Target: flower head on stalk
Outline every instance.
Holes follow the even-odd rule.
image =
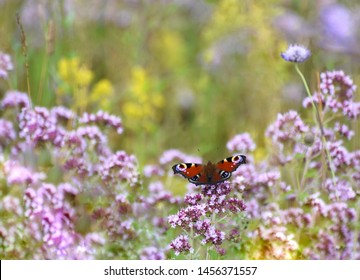
[[[285,60],[289,62],[301,63],[308,59],[311,55],[311,54],[310,50],[303,46],[294,44],[295,45],[290,45],[286,51],[281,53],[281,57]]]
[[[360,102],[355,102],[354,97],[356,89],[356,86],[350,76],[346,75],[343,70],[335,70],[333,71],[328,71],[320,73],[320,83],[319,87],[320,91],[313,94],[304,99],[303,104],[304,107],[309,107],[312,102],[317,104],[321,103],[325,110],[324,112],[332,111],[333,113],[342,112],[342,114],[350,119],[356,119],[360,114]]]
[[[225,254],[226,250],[220,246],[227,239],[227,232],[231,223],[227,218],[227,221],[223,220],[232,215],[245,211],[246,206],[243,201],[238,198],[234,195],[230,197],[231,190],[231,186],[227,181],[216,185],[203,185],[200,193],[192,193],[186,194],[184,201],[188,206],[179,210],[177,213],[168,217],[168,221],[172,228],[181,227],[187,233],[186,238],[191,242],[192,246],[195,239],[201,239],[201,245],[211,246],[221,255]],[[183,240],[183,236],[180,236],[170,244],[176,255],[182,252],[190,252],[187,246],[185,250],[180,250],[176,244],[183,244],[178,241]],[[213,218],[209,219],[210,215]]]
[[[0,52],[0,78],[4,79],[8,79],[8,72],[12,70],[13,70],[14,67],[13,66],[10,55]]]
[[[192,253],[194,250],[191,246],[188,240],[188,236],[185,235],[181,235],[171,242],[170,247],[175,251],[175,255],[178,255],[182,252],[188,252]]]

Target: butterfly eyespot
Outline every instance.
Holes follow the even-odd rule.
[[[226,178],[230,177],[230,173],[226,171],[220,171],[219,173],[221,177],[222,178]]]
[[[179,164],[176,166],[177,171],[178,170],[181,171],[185,171],[187,169],[187,165],[183,163]]]
[[[198,174],[194,176],[189,180],[194,181],[198,181],[200,177],[200,175]]]
[[[242,155],[241,156],[237,155],[235,157],[234,155],[231,159],[232,162],[236,163],[240,162],[242,163],[246,163],[246,157]]]

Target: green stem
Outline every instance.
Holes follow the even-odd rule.
[[[193,253],[190,253],[190,260],[193,260],[195,256],[194,255],[195,252],[194,245],[194,231],[192,226],[190,229],[190,237],[189,235],[190,241],[190,245],[191,247],[194,251]]]
[[[305,186],[306,173],[307,173],[309,165],[309,160],[310,162],[308,155],[307,156],[308,152],[309,151],[306,151],[305,160],[305,167],[304,167],[302,176],[300,184],[300,189],[303,190]]]
[[[335,185],[335,174],[333,168],[331,156],[326,144],[327,142],[326,140],[323,126],[318,108],[312,98],[312,96],[309,88],[305,78],[298,66],[299,65],[295,63],[295,67],[296,71],[299,75],[303,83],[306,90],[306,92],[311,101],[313,107],[316,114],[317,123],[318,123],[321,135],[322,144],[323,144],[329,163],[329,165],[334,185]]]

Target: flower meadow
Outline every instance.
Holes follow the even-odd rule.
[[[203,43],[210,46],[203,51],[198,62],[209,76],[199,76],[193,91],[206,92],[206,97],[194,96],[192,89],[180,86],[182,80],[192,79],[195,73],[185,73],[191,57],[186,56],[186,46],[180,34],[163,28],[148,41],[160,69],[154,68],[155,62],[132,64],[123,57],[121,67],[130,67],[127,74],[122,73],[118,65],[111,71],[99,63],[100,74],[78,57],[54,57],[50,55],[60,51],[52,48],[53,24],[48,24],[45,64],[39,84],[31,72],[37,54],[28,49],[32,46],[26,25],[31,9],[30,1],[17,20],[22,41],[18,51],[0,51],[0,259],[129,259],[154,260],[177,259],[271,259],[342,260],[360,259],[360,163],[359,129],[360,107],[355,73],[329,67],[315,74],[306,67],[321,51],[294,43],[279,48],[266,24],[257,17],[253,23],[262,35],[269,39],[269,50],[252,49],[256,71],[265,71],[259,56],[273,67],[273,76],[290,79],[290,72],[303,93],[296,106],[278,106],[263,88],[259,90],[258,102],[255,97],[244,97],[244,102],[260,114],[248,116],[254,121],[260,116],[259,128],[243,125],[243,119],[250,114],[245,106],[237,107],[239,96],[226,97],[236,84],[226,84],[226,75],[236,67],[226,59],[245,51],[241,46],[234,48],[241,36],[225,36],[246,25],[247,16],[236,18],[243,8],[237,1],[223,0],[215,4],[186,1],[178,5],[190,12],[193,19],[205,25]],[[173,172],[171,168],[176,163],[207,163],[206,155],[213,153],[220,159],[239,154],[246,155],[246,163],[239,166],[228,181],[212,185],[195,186]],[[124,1],[119,18],[107,10],[105,20],[121,26],[124,38],[140,43],[130,36],[138,27],[135,15],[152,15],[152,6],[147,2],[142,6],[136,1]],[[248,16],[267,11],[272,17],[277,13],[269,3],[278,1],[259,1],[260,6],[249,6]],[[253,84],[253,90],[268,84],[267,90],[276,92],[280,88],[268,77],[259,74],[258,84]],[[117,85],[107,77],[107,72],[120,72],[119,84],[126,84],[117,96]],[[332,6],[328,13],[344,12],[341,6]],[[220,98],[213,93],[213,87],[219,91],[222,83],[224,88]],[[197,103],[209,110],[200,112],[197,120]],[[187,136],[189,130],[187,126],[198,137]],[[239,112],[231,113],[231,102]],[[84,10],[83,19],[93,13]],[[172,90],[175,96],[167,97],[166,92]],[[162,13],[170,16],[172,8]],[[211,85],[211,78],[220,80]],[[204,142],[199,148],[196,141]],[[323,11],[324,22],[328,19]]]

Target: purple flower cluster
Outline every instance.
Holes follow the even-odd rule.
[[[296,111],[290,111],[283,114],[278,114],[277,119],[274,123],[269,126],[266,132],[266,136],[270,138],[277,150],[277,159],[280,164],[284,164],[287,162],[291,161],[296,153],[304,153],[304,146],[301,140],[305,133],[309,131],[309,127],[303,122],[299,115]]]
[[[62,120],[66,122],[67,124],[67,122],[76,118],[76,116],[74,112],[67,108],[62,106],[58,106],[53,108],[52,108],[50,112],[51,116],[52,116],[57,120],[55,121],[59,122]]]
[[[346,180],[342,180],[337,178],[336,179],[334,183],[333,180],[329,179],[326,180],[326,184],[325,185],[327,190],[329,194],[329,198],[333,201],[347,201],[355,198],[356,194],[350,182]]]
[[[313,207],[313,216],[319,224],[321,221],[327,229],[320,229],[314,246],[305,249],[304,252],[306,256],[312,259],[358,259],[360,255],[358,248],[358,238],[353,230],[354,222],[358,220],[357,214],[354,208],[350,208],[345,202],[334,202],[327,205],[319,196],[319,192],[309,197],[307,203]]]
[[[266,136],[270,137],[274,142],[284,143],[288,141],[292,141],[296,142],[301,136],[301,134],[308,131],[308,127],[304,123],[296,111],[290,111],[284,114],[278,114],[277,119],[275,123],[269,126],[266,132]]]
[[[290,45],[286,51],[282,53],[281,52],[281,57],[285,60],[289,62],[293,62],[298,63],[303,62],[308,59],[311,55],[311,54],[310,50],[303,46],[294,44],[295,45]]]
[[[176,215],[172,215],[168,217],[169,224],[174,228],[177,226],[188,228],[193,227],[193,223],[197,221],[203,216],[206,214],[205,207],[207,207],[203,204],[201,205],[188,206],[187,208],[181,209],[180,209]]]
[[[15,108],[17,107],[22,108],[26,107],[24,108],[30,107],[30,101],[27,94],[22,92],[16,91],[7,91],[5,96],[2,100],[1,103],[1,107],[2,109],[11,108]]]
[[[329,71],[321,73],[320,78],[320,92],[315,92],[313,96],[305,98],[303,104],[306,108],[310,106],[312,101],[323,106],[326,110],[331,111],[334,113],[341,112],[350,119],[356,119],[360,114],[360,102],[353,102],[354,93],[356,89],[356,85],[354,85],[353,80],[342,71],[338,71]]]
[[[339,122],[336,122],[334,126],[334,131],[338,133],[339,133],[339,135],[344,137],[348,140],[351,140],[354,135],[355,135],[354,131],[350,130],[348,126],[344,124],[340,124]]]
[[[143,172],[144,176],[149,178],[155,176],[163,176],[165,174],[164,170],[160,167],[156,165],[146,165],[143,170]]]
[[[161,260],[165,259],[165,255],[163,251],[158,249],[159,248],[154,247],[150,246],[152,247],[147,247],[143,249],[140,255],[140,259],[143,260]]]
[[[77,216],[76,211],[71,204],[71,197],[75,197],[79,193],[78,189],[68,183],[64,183],[57,186],[47,183],[41,183],[38,189],[29,186],[25,191],[24,196],[26,222],[25,222],[27,233],[38,242],[42,245],[37,252],[33,252],[34,256],[41,258],[54,259],[90,259],[94,258],[95,249],[90,249],[103,245],[105,241],[104,238],[96,234],[91,234],[83,236],[77,233],[74,227],[74,222]]]
[[[239,134],[233,137],[227,144],[227,149],[232,152],[234,151],[238,151],[243,153],[247,153],[255,151],[256,145],[251,138],[249,133],[242,133],[244,134]]]
[[[107,157],[104,157],[99,166],[99,170],[98,171],[101,178],[103,182],[110,184],[111,183],[115,184],[116,182],[127,181],[132,187],[138,183],[137,162],[136,158],[132,155],[128,155],[125,151],[119,151],[114,154]]]
[[[57,125],[55,117],[51,115],[49,111],[45,108],[41,107],[35,107],[34,109],[28,108],[23,108],[18,118],[19,122],[19,127],[20,131],[19,133],[20,137],[25,139],[28,144],[32,143],[32,144],[36,145],[39,143],[48,142],[52,143],[55,147],[61,147],[65,133],[65,130]]]
[[[188,240],[188,236],[184,235],[180,235],[174,240],[170,243],[170,247],[174,250],[176,256],[183,252],[188,252],[193,253],[194,251],[194,250],[191,246]]]
[[[118,134],[122,134],[123,130],[121,119],[117,116],[108,114],[107,112],[100,111],[95,114],[84,113],[82,117],[79,119],[80,123],[89,124],[89,123],[102,124],[114,128]]]
[[[161,165],[164,165],[175,160],[181,162],[192,162],[194,163],[201,162],[201,158],[187,155],[187,154],[181,152],[181,151],[173,149],[165,151],[160,157],[160,159],[159,161]]]
[[[13,66],[10,55],[0,52],[0,78],[3,79],[8,79],[8,72],[12,70],[13,70]]]
[[[14,185],[19,185],[36,184],[38,183],[46,177],[44,173],[40,172],[35,172],[29,168],[21,165],[20,163],[14,160],[8,160],[3,163],[4,171],[4,175],[5,173],[7,183],[9,186]]]
[[[147,198],[146,199],[146,203],[150,206],[154,206],[162,202],[166,202],[171,205],[173,204],[177,205],[180,204],[180,199],[179,197],[175,197],[170,191],[165,190],[164,185],[159,181],[155,181],[157,182],[153,182],[148,185],[149,194]]]
[[[15,140],[16,138],[16,133],[13,125],[12,122],[2,119],[0,119],[0,151],[7,146],[10,142]]]
[[[245,210],[245,205],[243,201],[235,197],[226,198],[230,193],[232,188],[231,188],[230,184],[222,183],[215,186],[217,187],[205,185],[202,189],[201,192],[206,200],[207,198],[206,204],[208,213],[223,213],[229,210],[234,213],[241,212]]]
[[[180,227],[186,231],[189,235],[183,235],[179,238],[188,240],[189,236],[193,234],[192,238],[199,236],[202,236],[201,245],[209,244],[214,245],[216,250],[219,254],[223,254],[225,250],[219,246],[226,240],[226,233],[218,228],[214,223],[218,223],[215,221],[210,221],[207,217],[210,215],[217,217],[231,213],[236,214],[245,211],[245,205],[243,201],[235,197],[228,197],[231,191],[231,186],[227,183],[221,183],[214,186],[210,186],[206,185],[201,188],[201,193],[194,193],[186,194],[184,200],[188,205],[187,207],[181,209],[174,215],[170,215],[168,218],[168,222],[173,228]],[[176,238],[170,245],[174,250],[176,255],[183,251],[188,252],[187,243],[179,243]],[[181,244],[186,247],[176,246],[173,244]],[[226,227],[222,223],[217,226]]]
[[[31,107],[27,94],[9,90],[1,102],[1,107],[6,113],[0,120],[0,140],[1,164],[10,193],[0,208],[0,215],[7,218],[0,222],[0,243],[9,245],[9,250],[0,252],[3,258],[68,259],[90,259],[99,257],[102,245],[111,240],[131,240],[139,238],[134,229],[135,209],[125,194],[134,186],[139,184],[139,177],[137,159],[123,151],[112,152],[108,144],[108,138],[97,125],[111,126],[119,134],[123,129],[119,118],[102,112],[92,115],[85,115],[81,119],[72,111],[64,107],[56,107],[49,109],[42,107]],[[22,230],[23,235],[32,251],[23,248],[16,232]],[[171,195],[164,192],[158,194],[157,201],[172,200]],[[24,212],[20,206],[19,195],[23,194]],[[18,214],[17,220],[8,215],[11,211]],[[126,242],[117,250],[126,252]],[[106,258],[111,257],[110,253],[106,251]],[[47,170],[56,170],[55,174]],[[20,222],[21,228],[16,227]]]

